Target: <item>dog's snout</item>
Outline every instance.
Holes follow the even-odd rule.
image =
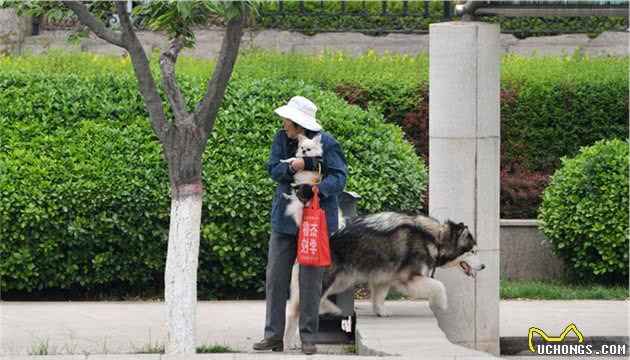
[[[486,266],[484,265],[486,264],[482,264],[480,268],[480,270],[484,270]]]

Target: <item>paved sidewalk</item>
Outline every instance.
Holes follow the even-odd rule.
[[[165,336],[166,306],[161,302],[0,302],[0,358],[18,354],[26,354],[40,344],[48,343],[48,352],[81,354],[130,353],[150,345],[161,345]],[[539,327],[551,335],[563,329],[570,323],[575,323],[585,336],[628,336],[628,301],[501,301],[501,336],[526,336],[530,326]],[[438,357],[440,346],[434,347],[428,359],[479,359],[476,352],[462,348],[452,352],[454,345],[442,343],[443,336],[425,301],[387,302],[396,316],[389,318],[376,318],[369,313],[369,305],[365,302],[357,302],[357,310],[362,320],[358,330],[363,341],[377,341],[377,345],[367,345],[377,353],[398,353],[391,348],[407,348],[401,355],[415,355],[410,358],[418,359],[429,350],[423,337],[449,347],[449,353]],[[242,353],[215,355],[197,355],[192,358],[241,359],[275,359],[279,354],[251,352],[251,344],[263,337],[264,301],[201,301],[197,309],[197,345],[226,345]],[[342,346],[320,347],[322,355],[307,357],[313,360],[333,357],[337,359],[355,359],[364,358],[354,355],[341,356],[345,350]],[[117,357],[107,356],[106,359],[125,359],[152,360],[172,358],[158,355],[122,355]],[[305,359],[297,350],[282,353],[282,359]],[[100,356],[90,355],[89,360],[99,359]],[[75,359],[86,359],[83,354]]]
[[[1,302],[0,307],[2,323],[1,330],[0,355],[17,354],[24,354],[40,343],[49,342],[49,349],[64,353],[73,350],[77,353],[124,353],[135,352],[150,345],[154,347],[163,345],[166,334],[166,305],[162,302]],[[263,338],[265,306],[264,301],[199,301],[197,308],[197,346],[225,345],[239,352],[249,352],[253,343]]]
[[[426,301],[387,301],[385,307],[392,312],[392,316],[385,318],[375,316],[371,309],[371,304],[364,302],[356,304],[357,320],[356,337],[357,348],[360,354],[381,356],[386,355],[395,355],[426,359],[465,359],[474,360],[499,359],[484,352],[473,350],[451,343],[439,327],[435,316]]]

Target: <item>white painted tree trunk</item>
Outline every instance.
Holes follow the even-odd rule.
[[[167,339],[165,349],[166,354],[194,354],[196,350],[196,322],[197,288],[197,277],[200,235],[202,197],[201,193],[188,193],[174,196],[171,203],[171,215],[167,257],[165,273],[165,301],[168,309],[167,322]]]

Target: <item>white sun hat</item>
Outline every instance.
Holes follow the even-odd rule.
[[[288,104],[275,109],[275,113],[282,117],[287,118],[298,124],[304,128],[313,131],[320,131],[322,128],[315,116],[317,109],[315,104],[303,96],[296,96],[291,98]]]

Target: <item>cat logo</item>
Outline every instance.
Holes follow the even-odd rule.
[[[537,333],[542,336],[545,341],[550,342],[559,342],[563,341],[567,334],[572,330],[576,334],[578,338],[578,342],[583,342],[583,336],[574,324],[570,324],[559,337],[550,337],[542,330],[538,328],[532,327],[529,330],[528,339],[529,347],[531,352],[536,353],[535,349],[532,342],[533,334]]]

